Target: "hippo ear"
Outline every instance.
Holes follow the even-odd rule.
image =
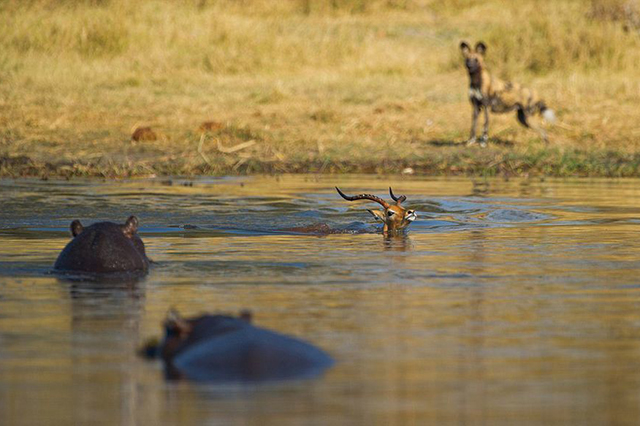
[[[83,226],[79,220],[75,220],[71,223],[70,227],[71,233],[73,237],[75,237],[80,234],[83,230]]]
[[[486,50],[486,45],[482,42],[481,41],[477,43],[475,47],[475,51],[481,55],[483,55],[484,57]]]
[[[167,313],[166,319],[165,322],[169,324],[174,324],[183,320],[177,309],[176,309],[172,307]]]
[[[247,310],[242,310],[240,313],[240,319],[250,324],[252,321],[252,319],[253,315],[251,311]]]
[[[463,56],[467,57],[471,51],[471,49],[468,43],[464,41],[460,43],[460,48],[463,55]]]
[[[123,232],[129,237],[130,237],[137,233],[138,229],[138,220],[136,216],[132,215],[127,220],[123,228]]]
[[[166,331],[168,335],[173,335],[181,337],[186,337],[191,331],[192,327],[190,323],[186,320],[182,318],[178,312],[173,307],[168,313],[164,324]]]

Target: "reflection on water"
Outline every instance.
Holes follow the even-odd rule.
[[[640,239],[635,238],[640,218],[640,190],[634,180],[488,181],[306,176],[273,178],[198,179],[190,186],[143,180],[115,183],[0,181],[0,425],[62,424],[581,424],[636,424],[640,414]],[[166,383],[160,365],[137,358],[135,351],[148,338],[161,333],[160,324],[170,306],[190,315],[206,311],[237,312],[245,307],[254,310],[256,324],[307,339],[330,352],[339,363],[320,380],[261,386],[218,386]],[[67,228],[72,219],[123,221],[130,213],[139,216],[149,256],[158,263],[141,282],[103,285],[62,281],[47,273],[69,238]],[[420,214],[406,235],[386,237],[376,233],[365,204],[347,203],[332,190],[335,185],[352,192],[365,188],[382,196],[390,184],[409,197],[406,205]],[[323,235],[280,231],[318,223],[355,233]]]

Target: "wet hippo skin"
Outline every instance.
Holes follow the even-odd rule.
[[[71,272],[103,273],[131,272],[147,273],[150,262],[146,255],[144,244],[137,234],[138,226],[138,219],[134,216],[130,216],[124,224],[118,224],[110,222],[99,222],[85,228],[78,220],[74,220],[70,227],[73,238],[67,245],[60,254],[54,265],[54,269],[58,271]]]
[[[166,333],[164,341],[157,347],[146,353],[160,356],[165,363],[167,379],[187,379],[197,381],[228,382],[256,382],[311,378],[319,375],[334,363],[333,359],[322,350],[304,341],[252,325],[250,314],[245,312],[239,317],[220,315],[205,315],[189,319],[180,319],[175,312],[171,314],[165,323]]]

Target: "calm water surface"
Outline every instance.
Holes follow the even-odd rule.
[[[92,181],[44,182],[32,180],[0,180],[0,425],[137,424],[286,425],[371,424],[394,425],[451,424],[639,424],[640,418],[640,185],[637,180],[491,180],[299,176],[181,180]],[[338,362],[322,379],[270,385],[201,385],[165,382],[160,364],[139,359],[134,352],[147,338],[159,335],[161,322],[170,306],[190,315],[202,312],[253,310],[257,324],[307,339],[330,352]],[[141,283],[102,285],[62,281],[47,273],[69,238],[68,224],[77,217],[86,225],[99,220],[124,221],[130,213],[139,216],[149,256],[158,263]],[[337,184],[350,193],[364,191],[386,196],[388,184],[408,196],[407,205],[420,214],[405,236],[386,238],[376,232],[367,210],[373,204],[344,202],[332,188]],[[321,236],[297,234],[280,230],[323,222],[336,229],[364,232]]]

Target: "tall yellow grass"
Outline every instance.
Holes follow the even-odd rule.
[[[159,164],[173,161],[184,165],[176,171],[242,171],[243,164],[278,163],[287,171],[307,162],[337,164],[347,158],[368,161],[410,161],[464,148],[441,148],[464,139],[468,131],[470,111],[466,99],[466,79],[457,46],[461,40],[483,40],[488,46],[487,63],[494,73],[534,86],[560,114],[560,125],[551,131],[555,147],[635,151],[639,145],[638,122],[640,33],[634,21],[639,9],[636,0],[486,0],[180,0],[65,0],[6,0],[0,4],[0,134],[0,156],[24,156],[37,161],[90,170],[101,167],[124,171],[157,170]],[[519,128],[512,117],[494,117],[491,132],[505,143],[494,148],[500,152],[526,152],[537,137]],[[198,153],[197,124],[209,118],[227,123],[227,130],[216,137],[229,144],[246,141],[246,134],[259,141],[252,148],[231,156],[217,150],[209,136]],[[131,145],[129,138],[133,126],[151,125],[163,135],[157,143]]]

